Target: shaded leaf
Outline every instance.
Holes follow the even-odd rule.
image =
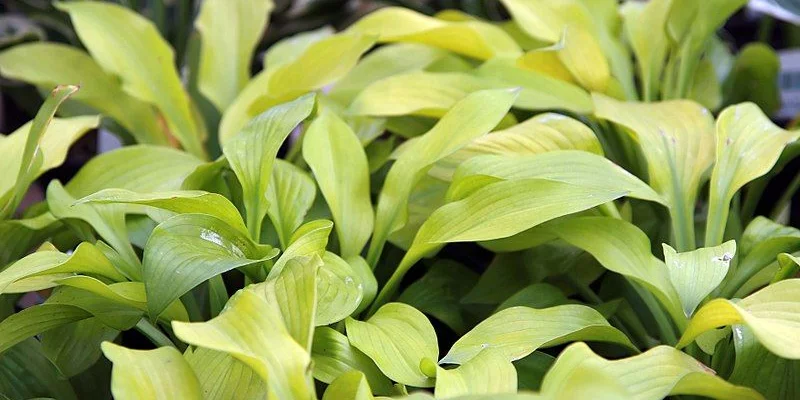
[[[344,374],[353,371],[358,371],[364,374],[369,384],[376,394],[389,395],[393,390],[392,384],[369,357],[351,345],[346,336],[331,328],[325,327],[319,327],[315,330],[311,355],[314,363],[314,378],[328,384],[332,383],[335,379]]]

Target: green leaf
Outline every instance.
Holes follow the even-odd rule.
[[[800,258],[790,254],[780,253],[777,258],[780,265],[780,269],[775,275],[771,283],[774,283],[783,280],[792,278],[796,276],[800,270]]]
[[[559,114],[544,113],[508,128],[477,138],[460,150],[441,160],[430,170],[429,174],[440,179],[450,181],[453,173],[463,162],[473,157],[490,154],[511,156],[530,155],[559,150],[580,150],[600,155],[604,154],[597,138],[592,130],[581,122]]]
[[[642,89],[642,98],[646,101],[652,101],[659,98],[663,71],[670,44],[666,31],[662,29],[654,29],[654,27],[665,27],[671,0],[654,0],[646,3],[632,2],[626,2],[620,9],[624,22],[625,33],[637,60],[638,74]]]
[[[500,56],[514,56],[520,54],[520,49],[513,39],[501,29],[490,24],[476,20],[451,22],[427,16],[408,9],[397,7],[387,7],[372,13],[361,19],[349,28],[347,32],[356,32],[372,35],[378,35],[378,42],[406,42],[419,43],[448,50],[460,54],[479,59],[487,59]]]
[[[443,50],[423,45],[411,43],[401,43],[382,46],[366,55],[350,72],[337,82],[328,94],[328,97],[346,106],[350,105],[354,98],[372,83],[388,77],[424,69],[449,56],[449,53]]]
[[[643,103],[626,103],[617,101],[601,95],[593,95],[597,116],[626,127],[640,146],[648,165],[649,183],[668,203],[678,252],[695,248],[693,211],[699,188],[706,178],[706,172],[713,162],[713,118],[709,112],[694,102],[683,100],[677,100],[651,104]]]
[[[335,31],[333,27],[328,24],[317,29],[305,31],[284,37],[268,48],[263,57],[263,65],[269,68],[273,68],[280,65],[294,61],[300,56],[312,45],[333,35]]]
[[[417,71],[387,77],[377,81],[364,88],[352,102],[348,111],[357,115],[384,116],[420,115],[434,117],[441,117],[456,103],[475,91],[496,88],[504,85],[495,85],[488,81],[465,73],[449,72],[431,72]]]
[[[295,127],[303,121],[311,112],[315,102],[315,95],[304,95],[296,100],[273,107],[248,123],[240,133],[226,142],[223,147],[223,151],[238,179],[242,186],[243,196],[247,217],[247,225],[253,238],[258,241],[262,221],[269,208],[266,197],[267,189],[272,173],[274,160],[282,144]]]
[[[516,393],[517,387],[517,372],[512,363],[507,360],[503,353],[494,349],[487,348],[468,361],[454,369],[445,369],[437,366],[435,393],[436,398],[449,398],[470,395],[481,395],[511,393]]]
[[[752,389],[731,384],[718,377],[712,370],[691,357],[669,346],[658,346],[643,353],[632,357],[611,361],[596,355],[585,343],[575,343],[563,351],[545,377],[542,387],[542,394],[552,398],[582,398],[589,395],[593,398],[606,398],[655,399],[673,395],[695,395],[723,399],[762,399],[760,395]]]
[[[132,134],[138,143],[166,145],[168,141],[167,135],[159,125],[157,112],[148,104],[129,95],[123,91],[122,86],[114,76],[104,71],[99,64],[92,59],[90,55],[74,47],[57,43],[36,42],[15,46],[0,54],[0,71],[6,77],[36,85],[40,89],[49,89],[63,83],[80,84],[80,90],[73,95],[72,99],[83,103],[112,118]]]
[[[615,343],[631,348],[635,348],[624,334],[611,326],[598,312],[589,307],[578,305],[563,305],[544,309],[536,309],[525,307],[514,307],[499,311],[480,323],[456,342],[445,357],[440,361],[444,363],[463,364],[477,356],[482,350],[489,348],[497,350],[509,361],[521,359],[541,347],[549,347],[575,340],[588,340]]]
[[[360,254],[372,231],[373,223],[373,213],[369,190],[370,180],[366,155],[357,137],[346,123],[330,110],[324,109],[307,130],[303,142],[303,156],[313,172],[322,193],[331,211],[340,245],[342,257],[346,258]]]
[[[749,43],[737,55],[730,72],[723,85],[724,95],[727,104],[732,104],[751,101],[758,105],[760,109],[770,116],[774,115],[781,107],[781,100],[779,82],[779,77],[781,66],[780,60],[777,54],[769,45],[761,43]]]
[[[40,344],[36,339],[30,338],[16,345],[0,355],[0,397],[8,399],[30,399],[40,397],[48,397],[69,400],[78,398],[69,382],[63,378],[60,372],[44,353]]]
[[[523,306],[538,309],[546,308],[566,304],[570,302],[561,290],[555,286],[545,283],[534,283],[518,291],[509,297],[500,304],[495,311],[496,312],[509,308],[519,306]]]
[[[800,388],[795,384],[800,378],[800,361],[783,359],[770,352],[758,342],[751,329],[741,325],[733,326],[733,338],[736,354],[735,364],[729,380],[732,383],[753,388],[759,391],[766,398],[772,400],[797,398],[800,394]]]
[[[359,371],[351,371],[341,375],[328,386],[323,396],[323,400],[370,400],[374,399],[368,383],[363,373]]]
[[[463,162],[455,172],[447,197],[451,199],[461,199],[495,180],[486,178],[491,177],[505,180],[540,179],[571,184],[583,188],[594,188],[598,191],[610,191],[625,192],[625,196],[662,203],[665,201],[647,185],[625,170],[604,157],[583,151],[575,150],[556,150],[539,154],[514,156],[496,155],[477,156]]]
[[[27,278],[46,275],[82,273],[100,275],[118,282],[126,279],[93,244],[82,242],[70,255],[56,251],[41,251],[35,252],[14,263],[0,272],[0,293],[9,292],[14,283]],[[41,290],[55,285],[48,285],[31,290]]]
[[[133,190],[141,193],[176,190],[180,189],[185,178],[198,167],[202,164],[201,160],[185,152],[166,147],[145,145],[128,146],[95,156],[79,170],[66,186],[67,190],[75,197],[84,197],[101,190],[111,188]]]
[[[426,317],[419,311],[410,306],[400,303],[389,303],[380,308],[375,314],[366,321],[360,321],[350,318],[346,320],[347,335],[351,344],[371,358],[384,374],[396,382],[415,387],[434,387],[433,374],[426,374],[427,370],[423,371],[423,364],[435,363],[438,358],[438,344],[435,330]]]
[[[251,80],[223,115],[219,129],[220,142],[224,145],[239,132],[250,120],[271,107],[294,99],[304,94],[318,90],[340,79],[352,69],[362,54],[374,45],[374,38],[358,34],[339,34],[314,42],[293,58],[275,66],[269,66]]]
[[[525,357],[515,362],[514,365],[517,371],[518,379],[518,385],[521,390],[539,390],[545,375],[555,361],[555,357],[543,352],[536,351]]]
[[[736,252],[736,242],[732,240],[719,246],[702,248],[690,252],[678,253],[667,244],[663,244],[665,261],[670,280],[678,293],[686,317],[690,317],[694,312],[696,308],[722,281],[728,272],[732,260]]]
[[[2,202],[2,216],[6,217],[11,215],[16,209],[30,183],[45,172],[62,164],[66,158],[70,146],[87,132],[98,125],[99,121],[98,117],[93,116],[77,117],[64,119],[54,118],[50,115],[52,121],[47,125],[31,122],[24,125],[10,134],[0,138],[0,153],[7,155],[0,159],[0,167],[9,173],[8,177],[0,180],[0,202]]]
[[[331,252],[325,252],[322,258],[323,264],[318,271],[317,280],[317,304],[315,322],[315,326],[322,326],[329,325],[342,320],[354,313],[361,303],[363,296],[361,278],[348,262]]]
[[[125,222],[125,206],[109,204],[75,204],[76,200],[59,182],[54,180],[48,185],[46,195],[49,208],[51,213],[59,219],[78,219],[86,222],[95,230],[104,241],[108,243],[119,256],[114,265],[127,277],[136,280],[140,280],[142,275],[141,268],[141,263],[128,238],[127,228]]]
[[[175,348],[165,347],[152,350],[133,350],[105,341],[102,345],[102,350],[105,355],[114,365],[111,378],[112,384],[111,388],[114,398],[123,400],[128,399],[203,399],[199,383],[191,368],[180,353]]]
[[[293,398],[306,399],[314,396],[314,388],[310,373],[310,357],[306,350],[292,338],[284,324],[280,309],[255,291],[245,289],[238,292],[232,297],[224,310],[216,317],[207,322],[197,323],[183,323],[173,321],[173,328],[176,335],[184,342],[209,349],[227,353],[252,368],[263,379],[267,382],[268,398],[273,399]]]
[[[330,384],[338,377],[349,372],[358,371],[364,374],[370,386],[376,394],[388,395],[394,391],[391,383],[370,358],[356,348],[352,346],[345,335],[331,328],[325,327],[318,327],[314,333],[313,343],[311,355],[314,363],[314,378],[322,382]]]
[[[516,97],[516,92],[507,90],[491,90],[472,93],[458,103],[429,131],[413,143],[396,161],[387,175],[377,206],[374,232],[367,260],[371,266],[375,266],[387,237],[405,224],[407,216],[407,200],[414,186],[419,180],[427,167],[461,148],[473,139],[486,133],[496,126],[507,112]]]
[[[203,157],[205,153],[203,143],[204,138],[199,135],[200,130],[192,114],[190,98],[183,88],[177,71],[174,65],[174,53],[167,42],[160,36],[156,27],[145,17],[120,5],[91,2],[85,3],[61,2],[56,4],[57,8],[70,14],[71,20],[77,34],[97,62],[104,70],[121,78],[123,90],[136,98],[155,105],[161,110],[172,135],[176,137],[187,151],[197,156]]]
[[[212,277],[232,269],[254,265],[261,265],[279,253],[270,246],[255,244],[241,231],[210,215],[202,214],[179,214],[160,224],[155,228],[144,249],[144,280],[147,293],[149,314],[154,318],[161,314],[169,304],[196,286]]]
[[[722,89],[715,70],[715,66],[710,59],[706,58],[700,62],[695,72],[692,85],[688,94],[688,98],[696,101],[708,109],[713,110],[717,110],[722,104]]]
[[[523,69],[503,59],[495,59],[487,61],[474,71],[475,75],[501,86],[512,86],[521,88],[519,96],[515,103],[515,107],[527,110],[542,110],[561,109],[577,113],[590,113],[593,109],[592,100],[588,93],[580,87],[571,83],[537,72]]]
[[[661,302],[676,321],[686,321],[678,294],[671,282],[666,268],[663,262],[652,255],[649,238],[634,225],[619,219],[604,217],[578,217],[555,221],[541,228],[542,232],[559,238],[591,254],[607,269],[625,276],[644,286]]]
[[[371,268],[361,256],[354,257],[351,257],[346,260],[360,283],[362,295],[360,304],[354,313],[359,313],[367,308],[371,304],[377,293],[378,285],[377,280]]]
[[[97,318],[106,325],[117,330],[123,331],[133,328],[142,317],[143,313],[140,307],[135,306],[126,301],[117,301],[119,297],[127,297],[119,294],[116,290],[125,290],[128,283],[119,283],[108,286],[108,290],[100,293],[82,288],[63,285],[56,288],[44,305],[34,307],[57,305],[65,305],[75,307],[84,311]],[[137,288],[141,293],[141,283],[133,283]]]
[[[267,213],[277,231],[280,241],[284,248],[288,246],[292,233],[302,224],[306,214],[313,204],[316,193],[316,187],[314,182],[306,172],[290,163],[280,159],[275,159],[272,171],[272,179],[267,187],[265,196],[269,206]]]
[[[59,230],[62,225],[51,213],[47,212],[36,217],[30,218],[12,220],[0,221],[0,242],[5,244],[0,249],[0,265],[4,266],[25,256],[31,248],[41,243],[46,239]]]
[[[408,304],[421,311],[443,322],[455,332],[461,334],[467,331],[469,327],[464,309],[460,303],[461,298],[474,286],[478,278],[476,273],[460,264],[447,260],[438,260],[423,277],[416,281],[403,291],[396,301]]]
[[[113,341],[120,332],[108,327],[96,318],[89,318],[42,332],[41,337],[42,349],[44,353],[58,368],[61,373],[68,377],[73,377],[86,370],[98,361],[101,355],[100,344],[104,341]]]
[[[727,220],[730,202],[736,192],[749,182],[768,173],[776,163],[786,145],[800,138],[800,131],[788,131],[780,128],[771,122],[767,116],[754,103],[745,103],[726,108],[717,119],[716,132],[717,136],[716,149],[716,162],[711,175],[708,216],[705,241],[707,246],[715,245],[722,241],[725,224]]]
[[[290,240],[289,245],[284,251],[275,263],[269,273],[269,277],[276,277],[281,273],[286,263],[294,258],[316,255],[322,257],[328,242],[328,238],[333,227],[333,223],[328,220],[314,220],[303,225],[295,231]]]
[[[189,349],[184,353],[184,357],[192,369],[199,382],[205,399],[245,399],[266,398],[267,392],[266,383],[255,371],[245,364],[226,353],[200,347],[193,350]]]
[[[274,6],[272,0],[247,1],[211,0],[203,3],[195,22],[201,41],[198,86],[199,91],[213,103],[218,110],[224,111],[233,101],[249,79],[251,60],[268,22],[269,15]]]
[[[749,296],[737,302],[725,299],[715,299],[707,303],[696,312],[683,334],[677,347],[682,348],[689,344],[702,333],[708,330],[729,325],[742,324],[750,328],[755,336],[763,346],[773,353],[783,358],[792,359],[800,359],[800,351],[792,339],[798,335],[800,316],[800,289],[800,279],[787,279],[768,286]]]
[[[42,304],[27,308],[4,319],[0,324],[0,354],[11,348],[24,340],[51,329],[70,323],[86,319],[92,316],[90,313],[78,307],[64,304]]]
[[[247,230],[237,209],[228,199],[221,195],[197,190],[187,191],[152,192],[144,194],[122,189],[105,189],[78,200],[78,204],[85,203],[112,204],[135,204],[153,207],[179,214],[197,213],[213,216],[246,234]]]

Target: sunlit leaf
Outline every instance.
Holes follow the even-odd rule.
[[[287,262],[294,258],[316,255],[321,258],[325,252],[330,233],[333,227],[333,223],[328,220],[314,220],[303,225],[294,232],[289,242],[289,246],[282,253],[270,271],[269,277],[277,277],[281,272]]]
[[[306,132],[303,144],[303,156],[313,172],[322,193],[331,211],[340,245],[342,256],[346,258],[360,254],[372,231],[373,221],[373,213],[369,190],[369,173],[366,156],[360,142],[348,125],[334,113],[325,109],[314,121]]]
[[[145,17],[120,5],[94,2],[59,2],[55,7],[69,13],[76,32],[95,60],[104,70],[121,78],[124,91],[137,98],[155,105],[160,109],[170,129],[170,133],[178,139],[186,150],[197,156],[203,156],[205,152],[202,143],[205,138],[200,136],[197,122],[192,115],[190,100],[183,88],[177,71],[174,65],[174,52],[167,42],[161,37],[155,25]]]
[[[265,196],[269,206],[267,213],[277,231],[281,243],[285,249],[288,244],[292,234],[303,222],[305,216],[312,204],[316,195],[316,187],[314,182],[306,172],[290,163],[275,158],[272,170],[272,177],[267,188]]]
[[[347,335],[351,344],[371,358],[384,374],[396,382],[417,387],[433,387],[435,371],[428,371],[427,365],[433,366],[438,358],[438,344],[434,328],[423,314],[412,307],[401,303],[389,303],[380,308],[375,314],[366,321],[360,321],[350,318],[346,319]]]
[[[111,379],[112,391],[115,399],[181,399],[202,399],[201,386],[189,365],[177,349],[169,347],[164,347],[152,350],[133,350],[108,342],[104,342],[101,347],[106,357],[114,363]]]
[[[506,393],[515,393],[517,389],[517,372],[513,365],[501,352],[490,348],[483,350],[473,358],[454,369],[445,369],[441,367],[437,367],[435,394],[436,398],[449,398],[470,395],[499,394]]]
[[[265,398],[267,393],[266,385],[263,379],[247,365],[226,353],[200,347],[193,349],[189,349],[184,353],[184,357],[192,369],[199,382],[203,394],[203,398],[225,400],[260,398]]]
[[[576,340],[604,341],[619,344],[633,348],[632,344],[624,334],[611,326],[597,311],[583,305],[565,305],[544,309],[536,309],[525,307],[514,307],[503,310],[489,317],[459,339],[440,362],[445,363],[463,364],[474,358],[484,349],[494,349],[509,361],[521,359],[541,347],[548,347]]]
[[[270,13],[274,5],[272,0],[247,1],[229,0],[211,0],[203,3],[195,22],[201,41],[198,86],[199,91],[207,97],[221,112],[233,101],[249,79],[251,58],[267,24]]]
[[[701,248],[690,252],[678,253],[667,244],[663,244],[665,262],[670,279],[679,296],[685,316],[690,317],[700,302],[714,290],[722,281],[726,275],[736,251],[736,241],[729,241],[720,246]]]
[[[725,299],[715,299],[707,303],[696,312],[685,331],[677,347],[683,347],[689,344],[700,334],[711,329],[729,325],[742,324],[751,329],[754,335],[763,346],[773,353],[783,358],[792,359],[800,359],[800,351],[794,342],[794,338],[799,334],[800,326],[800,279],[787,279],[770,285],[751,295],[737,302]]]
[[[364,374],[359,371],[351,371],[341,375],[330,384],[323,395],[323,400],[372,400],[373,398],[371,390]]]

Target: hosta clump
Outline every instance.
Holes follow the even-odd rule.
[[[495,24],[453,11],[431,17],[395,7],[374,12],[338,34],[326,28],[276,43],[264,56],[265,69],[250,79],[248,69],[270,2],[208,1],[195,22],[203,43],[190,58],[186,91],[172,61],[174,53],[149,22],[122,7],[98,2],[61,2],[88,52],[48,42],[22,45],[0,53],[0,72],[50,91],[36,119],[0,142],[7,177],[3,179],[0,263],[0,388],[6,398],[175,398],[368,399],[378,396],[522,398],[655,398],[690,395],[729,399],[795,398],[800,330],[800,231],[752,212],[767,181],[797,153],[799,132],[777,128],[754,102],[725,106],[714,61],[721,45],[714,32],[743,1],[625,3],[619,10],[616,2],[504,0],[512,20]],[[32,181],[62,162],[71,143],[102,122],[95,114],[103,115],[102,125],[134,144],[95,157],[68,182],[49,182],[46,200],[11,219]],[[43,294],[42,303],[14,312],[21,293]]]

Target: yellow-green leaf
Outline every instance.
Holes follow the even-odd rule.
[[[318,327],[314,333],[312,352],[312,358],[314,362],[314,378],[330,385],[337,377],[352,371],[358,371],[364,374],[370,386],[376,394],[387,395],[393,392],[392,383],[378,368],[370,358],[356,348],[352,346],[345,335],[329,327]]]
[[[359,371],[351,371],[341,375],[329,385],[324,394],[322,400],[370,400],[374,399],[369,385],[363,373]]]
[[[266,27],[270,13],[274,5],[272,0],[211,0],[203,2],[195,22],[201,40],[198,85],[198,90],[212,102],[219,111],[224,111],[249,80],[251,59]]]
[[[142,399],[153,399],[162,400],[177,399],[198,400],[203,399],[200,383],[189,365],[184,359],[180,352],[171,347],[163,347],[152,350],[133,350],[105,341],[102,345],[103,354],[114,363],[111,379],[111,390],[115,399],[127,400]]]
[[[732,240],[719,246],[702,248],[688,252],[679,253],[667,244],[663,244],[665,262],[670,279],[679,296],[685,316],[690,317],[703,299],[710,294],[720,284],[727,274],[732,260],[736,252],[736,242]]]
[[[347,335],[351,344],[371,358],[382,372],[393,381],[414,387],[434,387],[435,368],[432,375],[426,374],[427,370],[423,370],[423,364],[435,363],[438,358],[438,344],[435,330],[428,320],[422,313],[410,306],[400,303],[389,303],[380,308],[375,314],[366,321],[360,321],[350,318],[346,320]]]
[[[641,85],[643,101],[653,101],[657,99],[660,93],[662,74],[670,44],[667,36],[665,27],[671,0],[653,0],[646,3],[634,2],[625,2],[620,11],[624,19],[625,33],[630,44],[637,61],[638,74]]]
[[[516,393],[517,387],[517,372],[513,364],[508,360],[502,352],[492,348],[486,348],[470,360],[454,369],[445,369],[441,367],[437,367],[435,390],[435,398],[450,398],[471,395],[484,395],[510,393]]]
[[[274,277],[278,276],[288,261],[294,258],[316,255],[321,258],[325,251],[330,233],[333,227],[333,223],[328,220],[314,220],[303,225],[294,232],[289,242],[289,246],[284,251],[275,263],[270,271],[269,276]]]
[[[204,156],[203,137],[191,110],[190,98],[183,88],[177,71],[174,65],[174,53],[170,46],[160,35],[155,25],[145,17],[120,5],[98,2],[61,2],[56,5],[59,9],[69,13],[77,34],[97,62],[104,70],[121,78],[123,90],[135,97],[155,105],[161,110],[172,134],[178,139],[186,150],[197,156]]]
[[[714,299],[703,306],[695,313],[677,346],[681,348],[689,344],[698,336],[705,331],[727,325],[743,324],[750,328],[761,344],[773,353],[783,358],[792,359],[800,359],[800,348],[796,345],[795,340],[800,334],[800,279],[787,279],[770,285],[751,295],[737,302],[725,299]]]
[[[198,380],[205,399],[224,400],[266,398],[267,392],[265,381],[249,366],[226,353],[199,347],[194,349],[188,348],[184,354],[186,361],[190,366]]]
[[[500,56],[514,56],[520,54],[520,47],[501,29],[488,23],[477,20],[461,21],[447,21],[424,15],[408,9],[396,7],[387,7],[372,13],[361,19],[349,28],[348,32],[356,32],[378,36],[378,42],[406,42],[419,43],[444,49],[478,59],[487,59]]]
[[[294,231],[302,224],[306,214],[313,204],[316,193],[316,187],[314,182],[306,172],[290,163],[281,159],[275,159],[272,170],[272,177],[267,187],[265,196],[269,206],[267,213],[277,231],[279,239],[283,247],[287,247]]]
[[[346,258],[358,255],[371,235],[373,224],[373,213],[369,190],[370,185],[369,172],[366,155],[357,137],[346,123],[334,113],[326,108],[314,121],[306,132],[303,142],[303,156],[313,172],[322,193],[331,211],[341,250],[341,255]]]

